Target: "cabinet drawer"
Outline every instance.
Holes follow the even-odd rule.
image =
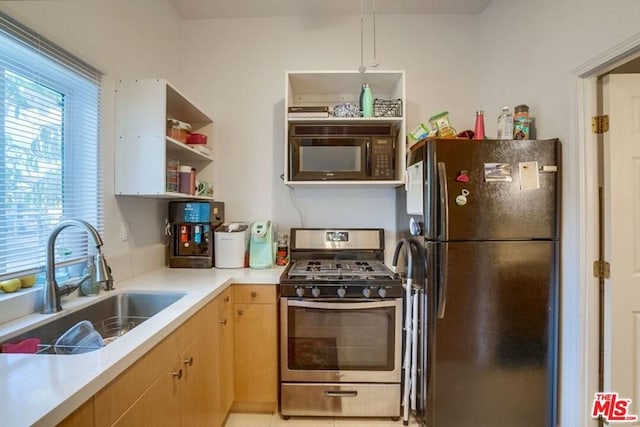
[[[290,383],[281,385],[281,413],[285,416],[344,416],[367,417],[400,417],[400,384],[364,384],[360,383],[354,384],[345,383],[340,385],[316,383],[312,384],[306,383]]]
[[[235,303],[271,303],[276,304],[276,284],[270,285],[236,284],[234,285],[235,291]]]

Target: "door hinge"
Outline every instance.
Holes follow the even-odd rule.
[[[594,277],[598,278],[609,279],[610,277],[610,266],[609,262],[599,260],[595,260],[593,264],[593,273]]]
[[[596,116],[592,117],[592,132],[596,134],[601,134],[607,132],[609,129],[609,115],[603,115],[601,116]]]

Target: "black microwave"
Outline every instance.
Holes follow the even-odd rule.
[[[395,160],[397,131],[393,125],[347,124],[291,124],[289,130],[289,160],[290,180],[295,181],[324,180],[392,180],[396,179]]]

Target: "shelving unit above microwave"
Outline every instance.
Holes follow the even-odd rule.
[[[284,183],[290,187],[337,186],[355,186],[396,187],[404,184],[403,177],[406,163],[405,76],[404,71],[381,71],[375,70],[362,73],[355,71],[286,71],[284,127]],[[329,178],[297,179],[292,172],[293,162],[290,135],[292,127],[297,124],[339,125],[391,125],[395,130],[394,172],[392,178],[378,179],[370,177],[366,179],[337,179]],[[343,103],[358,107],[361,87],[363,83],[369,84],[374,98],[374,117],[335,117],[332,113],[335,107]],[[329,113],[289,114],[290,107],[320,107],[326,107]],[[301,177],[306,174],[296,174]]]

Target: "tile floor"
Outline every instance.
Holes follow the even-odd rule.
[[[283,420],[278,413],[272,414],[247,414],[231,413],[228,418],[225,427],[398,427],[403,426],[402,420],[395,422],[390,419],[348,418],[321,418],[293,417],[288,420]],[[411,426],[418,426],[417,422],[412,419],[409,424]]]

